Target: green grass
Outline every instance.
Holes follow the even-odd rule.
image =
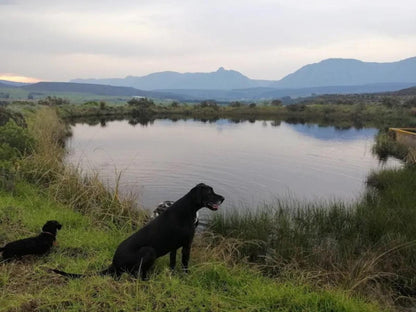
[[[241,265],[230,266],[220,261],[207,250],[197,245],[193,253],[190,275],[182,273],[178,270],[173,275],[168,269],[166,257],[159,259],[149,281],[136,280],[126,275],[118,282],[109,277],[92,276],[77,280],[69,280],[48,272],[47,268],[60,268],[71,272],[90,273],[99,271],[109,265],[113,253],[118,243],[134,231],[130,226],[117,226],[112,223],[96,223],[94,219],[73,211],[70,207],[58,203],[38,188],[26,183],[18,183],[14,195],[0,191],[0,213],[2,224],[0,231],[0,241],[5,242],[37,234],[46,220],[55,219],[63,224],[63,228],[58,232],[57,239],[58,243],[50,254],[39,258],[27,257],[17,261],[0,264],[0,311],[161,311],[366,311],[381,311],[381,307],[351,297],[344,292],[335,290],[317,290],[312,287],[294,282],[281,282],[262,276],[259,272]]]

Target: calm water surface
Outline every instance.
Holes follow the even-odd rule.
[[[365,179],[371,170],[381,168],[379,161],[370,153],[377,130],[372,128],[339,130],[333,127],[320,127],[316,125],[290,124],[283,122],[262,121],[235,123],[223,119],[210,124],[192,120],[173,121],[165,119],[159,119],[146,126],[137,125],[133,126],[126,121],[107,122],[105,127],[98,125],[77,124],[72,128],[73,135],[68,142],[70,152],[67,158],[69,162],[79,166],[87,172],[96,171],[104,181],[114,186],[116,171],[122,171],[121,182],[122,191],[138,193],[139,203],[146,208],[151,208],[161,201],[178,199],[199,182],[204,182],[214,187],[215,191],[223,195],[226,199],[223,206],[228,207],[238,206],[253,207],[284,197],[299,198],[303,200],[327,200],[340,199],[346,201],[357,199],[363,191]],[[399,166],[399,163],[391,160],[383,166]]]

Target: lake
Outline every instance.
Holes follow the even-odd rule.
[[[139,204],[146,209],[154,207],[163,200],[177,200],[198,183],[203,182],[214,187],[215,191],[227,198],[222,207],[244,207],[249,209],[285,197],[307,200],[331,201],[335,199],[350,202],[357,199],[364,192],[366,178],[371,170],[379,169],[383,166],[401,166],[398,161],[390,160],[382,165],[370,151],[378,130],[373,128],[350,129],[338,129],[334,127],[321,127],[315,124],[292,124],[284,122],[264,121],[248,121],[236,123],[222,118],[214,122],[203,122],[190,119],[173,121],[168,119],[157,119],[146,125],[130,125],[127,120],[106,122],[105,126],[76,123],[72,128],[73,135],[67,142],[69,152],[67,161],[81,168],[85,173],[98,172],[104,182],[114,186],[117,173],[121,171],[120,187],[123,192],[133,192],[138,195]]]

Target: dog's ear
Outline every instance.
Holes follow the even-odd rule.
[[[202,203],[202,191],[203,189],[206,185],[204,183],[200,183],[194,187],[191,191],[193,202],[198,205],[201,205]]]
[[[42,228],[42,231],[47,232],[56,233],[57,228],[58,230],[61,229],[62,225],[58,222],[54,220],[50,220],[49,222],[48,220]]]
[[[51,222],[49,221],[47,222],[43,225],[42,230],[44,232],[49,232],[51,231],[50,227],[51,229]]]

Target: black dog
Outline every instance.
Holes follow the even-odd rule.
[[[125,272],[137,277],[140,272],[141,279],[145,280],[147,276],[147,272],[154,262],[156,258],[160,257],[170,252],[170,267],[174,270],[176,263],[176,250],[182,247],[182,263],[184,271],[188,272],[188,265],[190,254],[191,246],[195,231],[195,220],[197,211],[202,208],[206,207],[212,210],[217,210],[224,199],[221,195],[215,194],[212,187],[201,183],[189,191],[187,194],[177,201],[164,212],[150,222],[137,232],[122,242],[118,247],[114,255],[111,267],[99,273],[103,275],[110,274],[118,278]],[[59,270],[51,270],[54,272],[64,276],[75,278],[85,276],[80,274],[67,273]]]
[[[42,232],[38,236],[19,240],[6,244],[4,247],[0,248],[0,252],[3,252],[3,260],[9,260],[13,258],[16,258],[31,254],[37,255],[41,255],[47,253],[51,248],[53,244],[56,239],[57,230],[61,229],[62,225],[56,221],[47,221],[45,225],[42,228]]]

